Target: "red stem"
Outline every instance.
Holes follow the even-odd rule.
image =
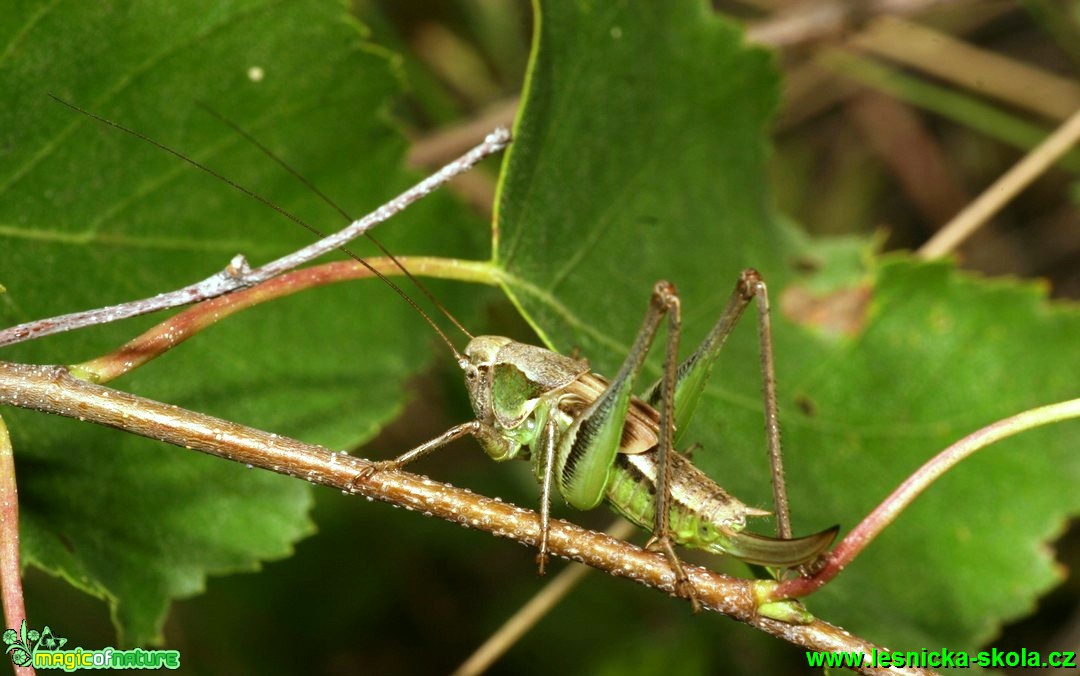
[[[925,490],[948,470],[977,451],[995,442],[1025,430],[1071,418],[1080,417],[1080,398],[1029,410],[991,424],[965,437],[942,451],[919,468],[857,525],[825,558],[825,565],[813,576],[797,578],[780,583],[769,596],[775,600],[801,597],[812,593],[830,581],[838,574],[904,510]]]
[[[354,261],[341,261],[304,268],[281,274],[255,286],[211,299],[189,307],[157,325],[110,353],[70,367],[74,375],[95,383],[105,383],[135,369],[195,335],[212,324],[240,311],[273,299],[323,285],[373,276],[371,270]],[[441,278],[490,283],[483,275],[478,266],[468,262],[426,257],[397,257],[399,261],[416,275],[435,274]],[[386,277],[402,273],[394,260],[386,258],[372,258],[366,262]]]
[[[7,427],[0,416],[0,598],[2,598],[5,627],[18,630],[26,619],[21,573],[19,543],[19,517],[17,488],[15,476],[14,458]],[[33,667],[16,667],[14,672],[19,676],[31,676],[36,673]]]

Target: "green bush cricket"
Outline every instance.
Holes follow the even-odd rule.
[[[398,469],[462,436],[473,435],[492,460],[531,459],[541,487],[541,533],[537,563],[542,574],[547,562],[551,494],[554,487],[570,506],[587,511],[605,500],[612,509],[653,534],[645,547],[665,553],[675,575],[675,593],[691,600],[695,612],[700,606],[673,545],[677,544],[733,557],[775,569],[800,568],[808,571],[836,537],[838,526],[806,537],[792,538],[781,456],[767,287],[755,269],[743,270],[723,312],[703,342],[682,362],[677,361],[682,311],[675,286],[665,280],[655,283],[645,318],[621,367],[611,380],[592,372],[586,361],[500,336],[472,336],[387,250],[375,243],[470,340],[462,354],[431,318],[405,292],[349,249],[341,249],[387,283],[428,322],[454,355],[463,372],[476,419],[463,423],[391,460],[375,462],[353,480],[360,483],[383,469]],[[766,430],[773,482],[777,538],[744,531],[747,517],[769,515],[734,498],[674,449],[680,434],[690,422],[720,350],[750,302],[757,304]],[[77,111],[133,135],[171,153],[271,207],[322,237],[321,232],[288,212],[194,160],[139,133],[61,101]],[[663,376],[636,398],[631,392],[659,328],[667,320]],[[294,175],[351,221],[349,215],[258,141],[231,122],[213,113]]]
[[[645,319],[621,368],[611,381],[590,371],[587,362],[500,336],[474,336],[459,359],[476,419],[455,427],[393,460],[376,463],[359,481],[384,468],[397,469],[464,435],[473,435],[492,460],[531,459],[542,488],[540,550],[537,559],[541,574],[546,564],[550,501],[553,484],[569,505],[587,511],[605,500],[614,511],[653,533],[646,548],[663,550],[675,571],[677,592],[698,605],[672,544],[729,554],[747,562],[781,569],[810,564],[833,542],[837,527],[803,538],[791,538],[780,450],[766,286],[757,272],[751,269],[743,271],[723,313],[701,345],[684,361],[677,363],[681,307],[674,286],[664,281],[655,284]],[[729,494],[673,449],[677,431],[688,425],[718,353],[748,304],[756,299],[759,315],[767,431],[776,505],[777,539],[743,531],[747,517],[769,514],[747,506]],[[664,316],[668,324],[663,377],[637,398],[630,392]]]

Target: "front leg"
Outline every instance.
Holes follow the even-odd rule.
[[[349,485],[350,491],[358,483],[368,480],[378,472],[386,470],[397,470],[414,461],[454,441],[467,435],[475,436],[485,449],[503,446],[509,447],[510,441],[501,435],[492,427],[475,420],[451,428],[442,434],[406,452],[392,460],[376,461],[371,462],[351,479]]]
[[[557,429],[557,423],[553,416],[549,416],[543,427],[539,446],[537,450],[537,462],[541,464],[542,483],[540,543],[537,557],[538,571],[539,575],[544,575],[546,566],[549,556],[548,552],[549,544],[551,491],[553,482],[552,477],[554,472]]]

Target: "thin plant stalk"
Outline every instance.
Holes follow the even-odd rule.
[[[98,385],[73,377],[64,367],[0,363],[0,405],[9,405],[83,419],[237,462],[274,471],[352,494],[360,495],[535,546],[540,542],[540,516],[534,512],[402,471],[386,469],[358,482],[357,477],[371,465],[368,461],[234,423]],[[701,606],[731,617],[810,651],[872,654],[883,649],[817,618],[803,623],[782,622],[760,615],[760,581],[729,577],[700,567],[685,565]],[[676,580],[666,556],[556,519],[550,523],[549,552],[672,594]],[[864,667],[859,673],[872,674],[900,673],[929,674],[927,670],[898,670]]]
[[[482,160],[504,149],[510,142],[509,131],[500,127],[487,136],[479,145],[373,211],[337,232],[310,245],[257,268],[251,268],[243,254],[236,255],[224,269],[201,281],[179,289],[136,301],[24,323],[0,331],[0,347],[79,328],[106,323],[215,298],[239,289],[253,286],[340,248],[395,215],[455,177],[466,172]],[[140,134],[81,110],[94,118],[140,137],[190,162],[188,158]],[[219,176],[235,188],[269,205],[267,200]],[[297,218],[275,205],[277,211],[299,222]],[[205,171],[212,170],[196,164]]]
[[[9,433],[2,416],[0,416],[0,598],[2,598],[5,628],[17,628],[22,626],[26,619],[26,615],[21,573],[18,496],[15,474],[14,457]],[[24,667],[14,666],[15,672],[18,676],[32,676],[36,672],[32,666]]]
[[[1069,151],[1080,139],[1080,110],[1076,110],[1069,119],[995,182],[943,227],[917,251],[917,255],[929,259],[940,257],[954,250],[998,212],[1017,195]]]
[[[375,269],[386,277],[401,274],[398,264],[392,259],[379,257],[366,260],[369,268],[355,261],[340,261],[304,268],[279,275],[258,285],[209,300],[190,307],[163,321],[108,354],[71,366],[72,373],[82,379],[101,384],[110,381],[143,365],[219,321],[238,312],[268,301],[327,284],[372,277]],[[397,261],[405,265],[413,274],[477,283],[498,284],[498,272],[488,263],[431,257],[397,257]]]
[[[996,442],[1040,426],[1080,417],[1080,398],[1031,409],[991,424],[967,436],[946,448],[924,464],[899,486],[866,517],[826,556],[824,565],[814,576],[797,578],[780,583],[768,596],[775,599],[787,599],[805,596],[815,591],[831,580],[849,564],[922,493],[947,471],[978,451]]]
[[[453,676],[475,676],[485,672],[544,617],[581,582],[590,570],[587,566],[572,564],[560,572],[509,618],[453,672]],[[626,519],[619,518],[605,532],[612,537],[622,540],[629,538],[638,528]]]

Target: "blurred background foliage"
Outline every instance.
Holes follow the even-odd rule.
[[[783,99],[775,124],[772,183],[780,209],[816,235],[875,234],[887,249],[914,249],[1080,105],[1080,3],[1075,0],[901,0],[855,3],[825,0],[747,0],[715,3],[715,9],[744,22],[750,39],[772,47],[784,75]],[[176,604],[164,630],[168,646],[181,649],[187,673],[447,673],[538,588],[531,554],[497,539],[389,509],[364,510],[328,491],[315,491],[318,535],[302,541],[291,558],[266,564],[260,573],[211,579],[206,594]],[[355,4],[356,18],[371,28],[373,41],[398,53],[409,90],[392,112],[415,140],[409,159],[418,169],[436,166],[496,124],[512,122],[529,53],[532,11],[527,2],[468,0],[399,3],[388,1]],[[802,652],[732,622],[692,619],[684,604],[599,576],[592,576],[499,663],[491,673],[715,673],[721,664],[734,673],[800,673]],[[1080,296],[1080,155],[1076,150],[980,230],[958,253],[961,266],[988,274],[1047,279],[1055,298]],[[469,416],[467,401],[450,364],[419,378],[409,412],[364,449],[367,457],[389,457]],[[1076,576],[1044,599],[1030,617],[1006,629],[999,648],[1080,647],[1080,582]],[[536,490],[525,468],[513,473],[496,468],[472,447],[440,454],[425,468],[432,476],[522,504],[532,504]],[[32,569],[26,583],[39,617],[85,617],[80,629],[86,645],[111,645],[116,639],[104,604]],[[495,175],[478,170],[458,182],[455,190],[478,210],[491,209]],[[492,304],[489,318],[509,336],[529,334],[512,309]],[[1057,545],[1061,561],[1080,562],[1080,539],[1075,527]],[[577,519],[585,525],[603,528],[611,517],[591,512]],[[403,528],[422,550],[394,546]],[[368,584],[337,584],[361,569]]]

